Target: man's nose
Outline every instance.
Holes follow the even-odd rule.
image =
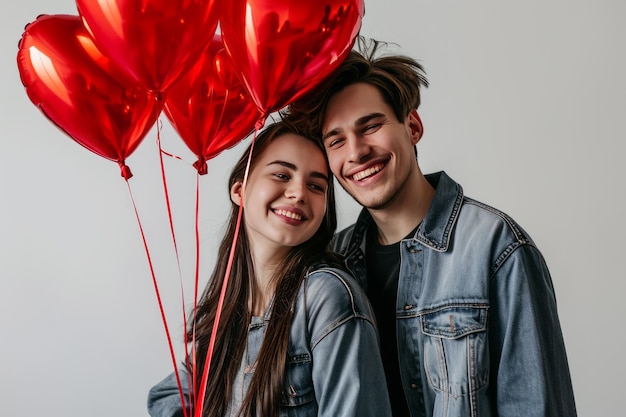
[[[371,150],[369,144],[361,138],[355,136],[346,138],[348,147],[348,154],[350,162],[360,162],[363,158],[369,154]]]

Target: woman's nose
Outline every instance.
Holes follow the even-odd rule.
[[[290,182],[285,194],[288,198],[293,199],[297,201],[304,201],[306,193],[306,184],[301,181],[294,180]]]

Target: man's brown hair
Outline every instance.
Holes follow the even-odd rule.
[[[377,88],[383,99],[393,110],[398,121],[402,121],[413,110],[418,108],[420,104],[420,87],[428,87],[428,82],[422,65],[412,58],[402,55],[383,55],[380,50],[390,44],[372,39],[367,39],[360,36],[356,41],[353,49],[338,68],[324,81],[301,99],[289,106],[283,115],[307,130],[310,135],[321,139],[323,122],[328,103],[332,96],[350,85],[357,83],[367,83]]]

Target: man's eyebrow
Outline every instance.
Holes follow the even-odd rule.
[[[384,117],[387,116],[383,113],[375,112],[377,113],[371,113],[361,117],[361,118],[357,119],[356,123],[354,124],[357,126],[361,126],[365,124],[366,124],[373,119]]]
[[[366,124],[373,119],[387,116],[383,113],[375,112],[376,113],[371,113],[363,116],[357,119],[354,126],[362,126]],[[331,130],[322,136],[323,141],[332,136],[339,134],[343,130],[340,128],[336,128]]]
[[[342,129],[338,128],[336,128],[331,130],[322,136],[322,141],[324,141],[328,139],[328,138],[336,135],[342,131]]]
[[[292,163],[285,161],[279,160],[275,160],[268,163],[267,166],[275,165],[279,165],[285,167],[294,171],[297,171],[298,169],[296,165]],[[327,183],[329,180],[328,176],[324,173],[316,171],[312,171],[314,172],[311,172],[311,176],[315,178],[319,178],[325,180]]]

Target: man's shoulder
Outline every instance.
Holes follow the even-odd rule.
[[[528,233],[509,215],[501,210],[492,206],[468,197],[464,197],[463,207],[461,211],[461,218],[459,227],[463,229],[467,227],[473,230],[488,232],[495,234],[503,235],[521,244],[533,244],[532,240]]]
[[[456,229],[462,229],[464,234],[479,233],[493,233],[498,232],[522,243],[530,243],[531,239],[524,229],[507,213],[495,207],[465,195],[461,186],[443,171],[427,176],[430,182],[442,187],[436,187],[441,193],[440,200],[436,206],[431,208],[439,211],[452,213],[449,218],[441,216],[440,220],[456,224]],[[434,226],[441,226],[440,223]],[[456,208],[460,202],[460,207]]]

